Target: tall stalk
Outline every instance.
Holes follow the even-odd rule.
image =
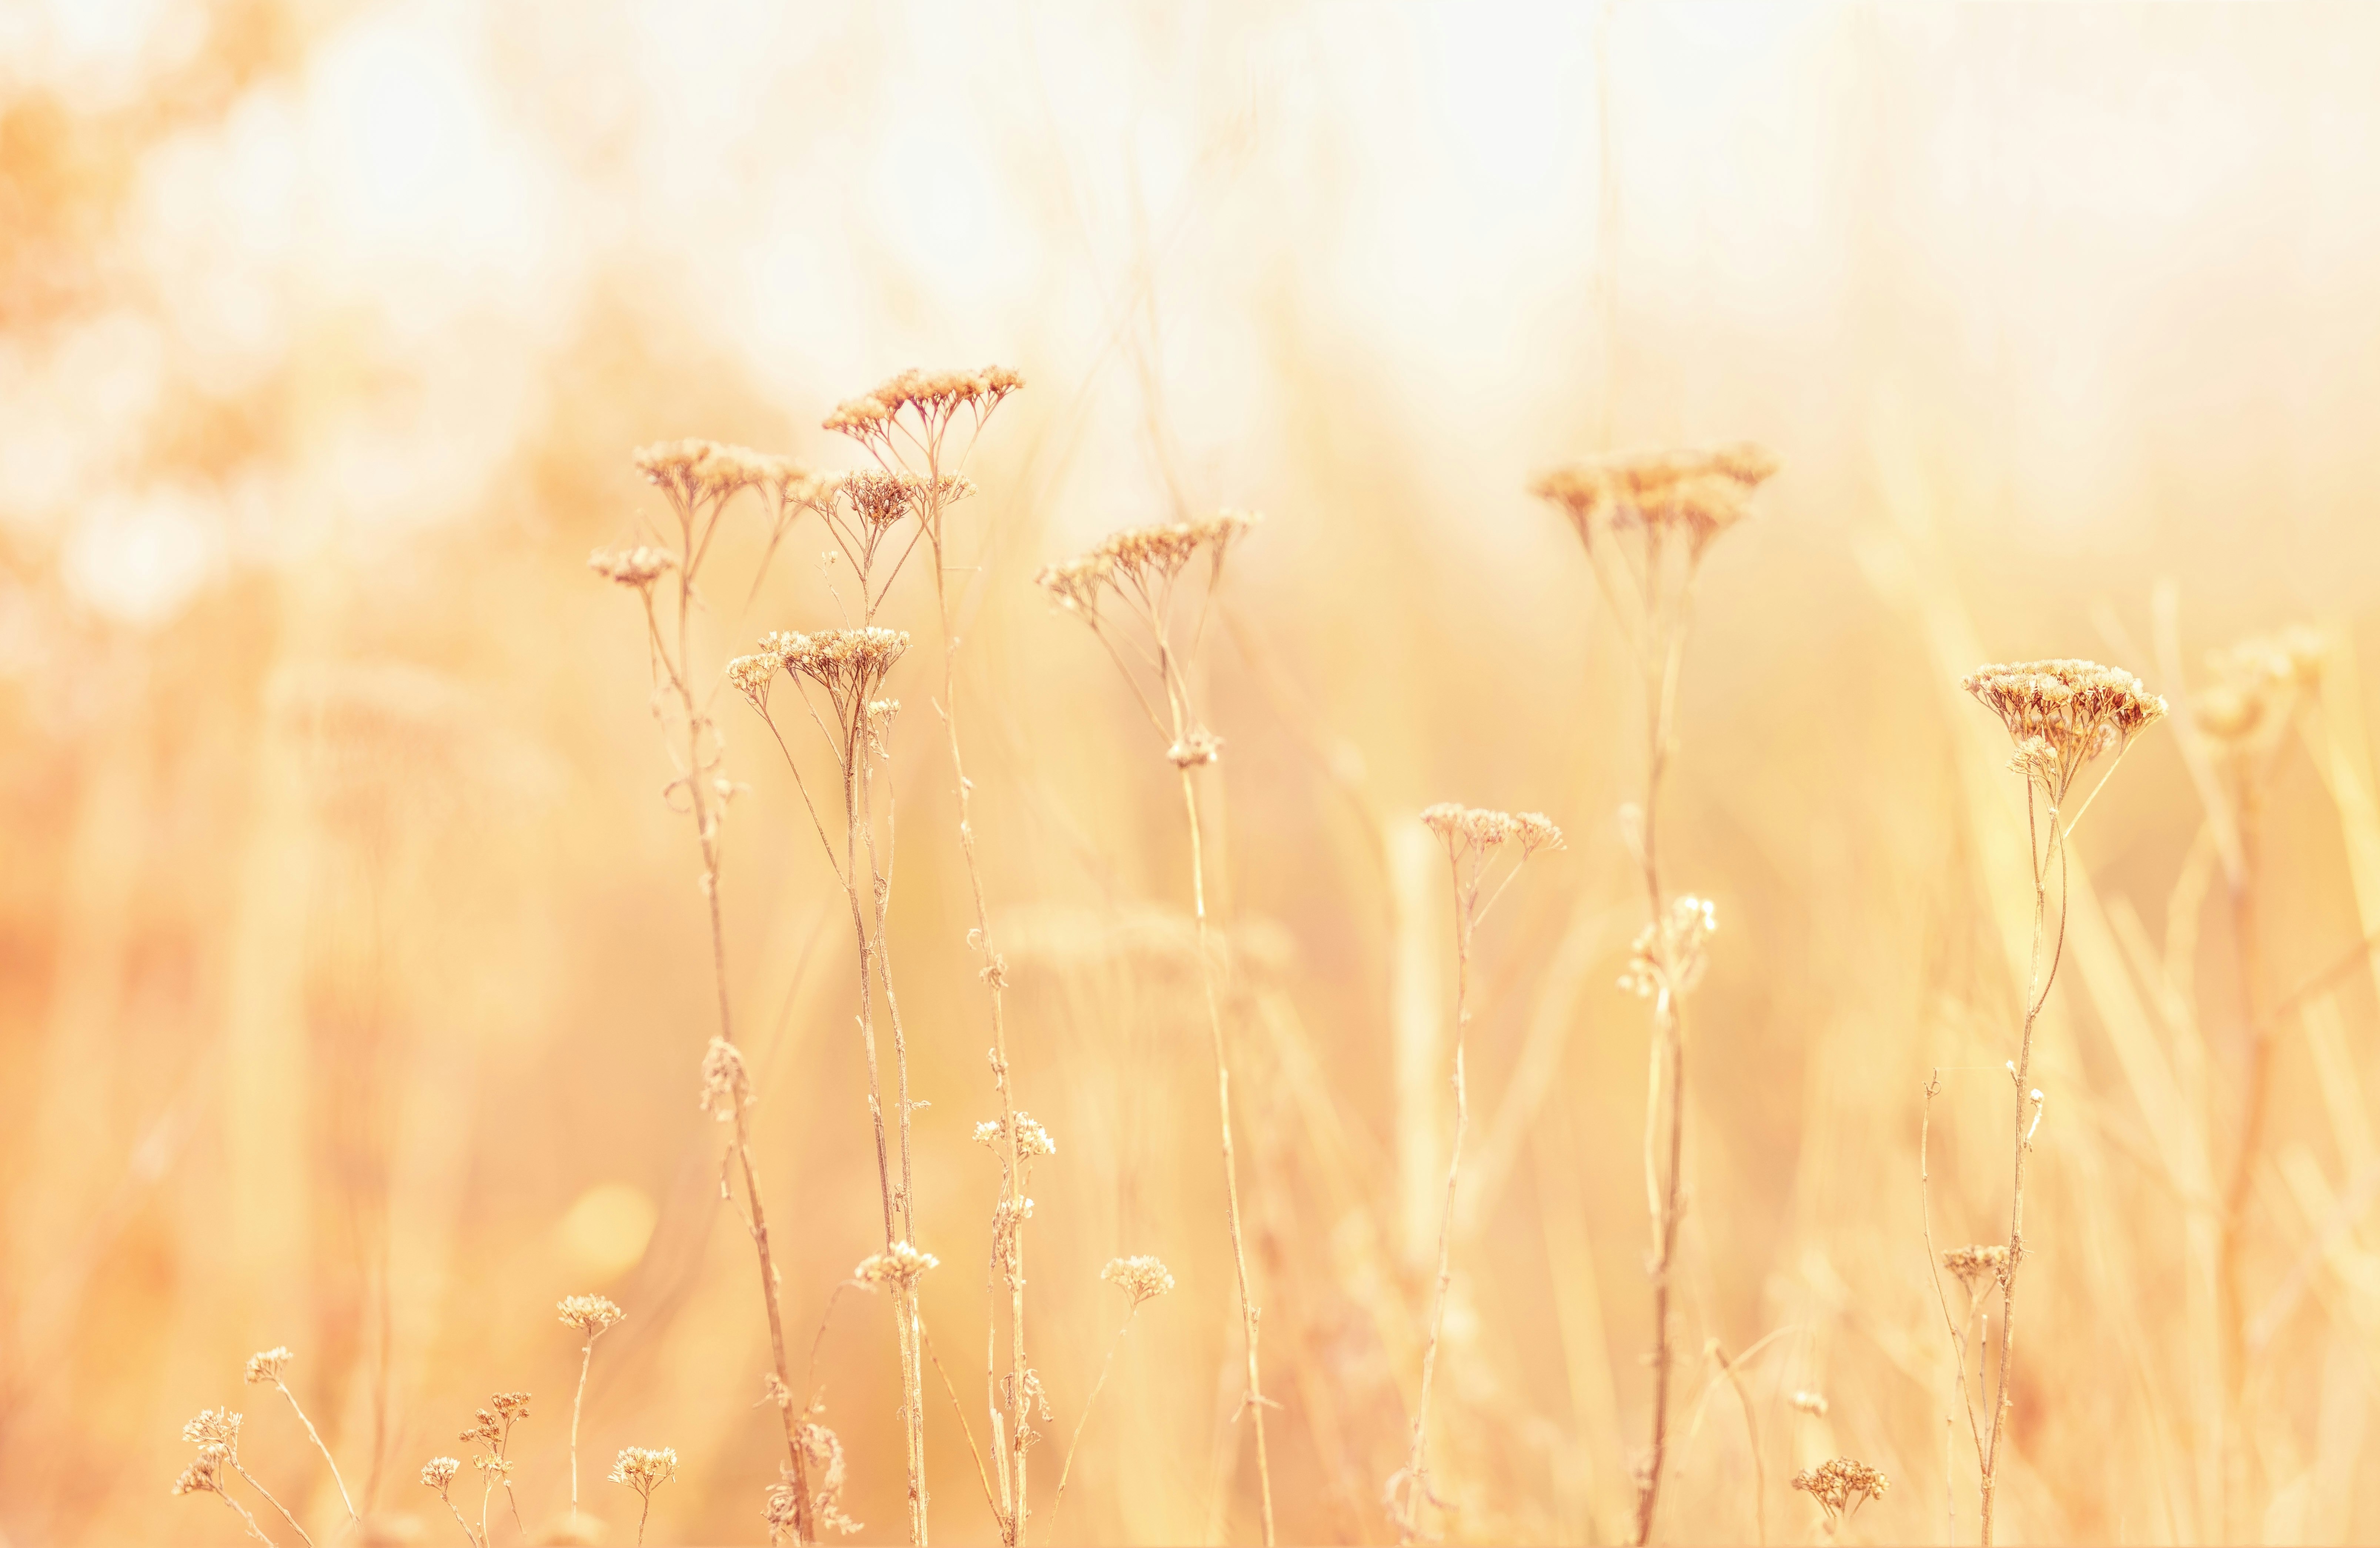
[[[771,1352],[773,1385],[792,1479],[801,1504],[795,1531],[803,1543],[812,1541],[807,1457],[792,1393],[778,1272],[752,1146],[748,1112],[753,1097],[735,1038],[721,898],[721,819],[729,792],[717,729],[693,684],[691,620],[698,604],[697,579],[725,505],[744,489],[759,489],[771,508],[774,543],[804,500],[813,480],[789,461],[707,441],[686,441],[642,447],[635,456],[639,471],[666,495],[675,527],[674,548],[596,553],[589,563],[608,578],[639,592],[656,683],[655,714],[666,723],[674,706],[685,748],[666,794],[683,797],[697,835],[710,940],[718,1022],[715,1047],[725,1052],[706,1058],[706,1105],[733,1129],[726,1159],[742,1177],[742,1216],[754,1249]],[[656,582],[675,574],[674,641],[665,633],[655,605]],[[726,1089],[715,1092],[714,1072]]]
[[[1709,543],[1748,515],[1751,498],[1779,466],[1767,452],[1748,443],[1718,448],[1602,454],[1539,478],[1531,490],[1564,514],[1586,550],[1595,579],[1631,651],[1643,683],[1645,776],[1642,804],[1622,810],[1622,832],[1640,870],[1648,911],[1625,981],[1653,1003],[1644,1159],[1653,1247],[1648,1260],[1655,1323],[1649,1446],[1637,1472],[1636,1543],[1651,1541],[1668,1458],[1675,1347],[1673,1314],[1675,1260],[1683,1205],[1684,1026],[1682,999],[1700,978],[1715,913],[1702,898],[1668,895],[1661,868],[1658,816],[1672,744],[1678,677],[1690,622],[1693,583]]]
[[[1262,1392],[1258,1320],[1244,1240],[1238,1173],[1232,1130],[1230,1065],[1223,1030],[1207,901],[1203,838],[1194,769],[1220,760],[1221,744],[1196,713],[1190,669],[1201,641],[1213,587],[1220,583],[1226,554],[1257,521],[1251,514],[1225,512],[1192,520],[1118,532],[1075,560],[1046,566],[1036,578],[1059,607],[1087,624],[1116,662],[1179,776],[1188,832],[1196,949],[1216,1071],[1227,1214],[1244,1336],[1247,1392],[1240,1411],[1253,1416],[1264,1542],[1271,1548],[1275,1529],[1265,1409],[1271,1404]],[[1201,557],[1207,561],[1206,583],[1184,637],[1177,637],[1177,591],[1184,573]],[[1160,715],[1150,689],[1162,695],[1166,709]]]
[[[1423,1532],[1423,1506],[1440,1502],[1428,1482],[1427,1442],[1437,1361],[1452,1277],[1451,1248],[1467,1118],[1466,1055],[1473,946],[1477,925],[1529,857],[1561,844],[1560,830],[1539,813],[1514,814],[1450,804],[1434,805],[1422,813],[1422,821],[1442,841],[1448,858],[1455,906],[1454,942],[1457,973],[1454,1004],[1454,1045],[1451,1073],[1455,1114],[1437,1245],[1437,1268],[1430,1317],[1405,1467],[1390,1480],[1387,1494],[1401,1543],[1410,1543]],[[1493,862],[1511,844],[1518,857],[1493,892],[1481,896]]]

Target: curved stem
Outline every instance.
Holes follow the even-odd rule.
[[[311,1421],[286,1385],[276,1375],[274,1385],[289,1403],[315,1447],[322,1457],[341,1494],[343,1503],[353,1521],[360,1527],[361,1519],[345,1485],[334,1459]]]
[[[1128,1331],[1139,1303],[1135,1301],[1124,1321],[1111,1339],[1099,1373],[1087,1399],[1072,1435],[1062,1466],[1059,1482],[1049,1511],[1049,1526],[1053,1531],[1058,1512],[1084,1429],[1108,1378],[1116,1353]]]

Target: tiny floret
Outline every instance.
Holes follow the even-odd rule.
[[[854,1278],[867,1285],[893,1285],[905,1288],[914,1285],[926,1272],[939,1266],[939,1259],[930,1253],[920,1251],[907,1241],[895,1241],[886,1251],[873,1254],[860,1263],[854,1271]]]
[[[1152,1254],[1112,1258],[1100,1272],[1101,1280],[1114,1285],[1128,1297],[1134,1309],[1173,1289],[1176,1281],[1161,1260]]]
[[[251,1355],[246,1365],[244,1380],[249,1385],[278,1384],[283,1368],[295,1358],[293,1351],[285,1346],[276,1348]]]
[[[576,1295],[563,1299],[558,1304],[559,1320],[565,1324],[575,1327],[591,1338],[599,1336],[624,1319],[626,1313],[613,1301],[600,1295]]]

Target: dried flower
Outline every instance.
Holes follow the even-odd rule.
[[[2324,637],[2314,630],[2296,625],[2271,635],[2250,638],[2207,655],[2212,681],[2192,700],[2192,720],[2203,733],[2236,753],[2277,738],[2304,696],[2319,688],[2325,653]]]
[[[461,1463],[454,1457],[439,1457],[431,1459],[421,1470],[420,1478],[423,1484],[444,1496],[460,1469]]]
[[[716,1035],[710,1042],[702,1066],[703,1087],[699,1099],[700,1108],[720,1122],[734,1120],[740,1107],[751,1105],[755,1098],[750,1089],[745,1061],[737,1046]]]
[[[1674,534],[1684,538],[1690,557],[1697,559],[1712,539],[1746,515],[1751,496],[1779,466],[1775,456],[1752,443],[1738,443],[1706,451],[1672,450],[1615,454],[1590,458],[1540,476],[1531,486],[1531,492],[1561,509],[1592,551],[1601,532],[1635,528],[1657,543]]]
[[[846,434],[865,444],[881,444],[888,450],[894,426],[903,412],[910,413],[929,441],[935,441],[961,407],[972,410],[978,421],[1024,383],[1021,375],[1003,367],[989,366],[978,370],[927,372],[912,369],[893,376],[862,396],[843,402],[822,423],[823,429]]]
[[[529,1417],[528,1405],[532,1395],[528,1392],[516,1391],[495,1394],[492,1400],[499,1414],[509,1425]]]
[[[562,1299],[557,1307],[561,1323],[578,1329],[591,1340],[623,1320],[626,1313],[613,1302],[600,1295],[577,1295]]]
[[[1797,1389],[1791,1397],[1791,1407],[1803,1413],[1818,1418],[1827,1417],[1829,1405],[1824,1396],[1815,1392]]]
[[[649,1499],[654,1490],[675,1478],[679,1459],[674,1448],[649,1448],[629,1446],[620,1449],[608,1481],[629,1487]]]
[[[852,1519],[842,1506],[842,1496],[846,1481],[846,1463],[843,1445],[833,1430],[814,1421],[801,1424],[798,1434],[812,1481],[811,1509],[818,1525],[849,1535],[865,1530],[863,1524]],[[795,1477],[791,1467],[780,1464],[780,1481],[767,1492],[764,1515],[773,1542],[795,1530],[797,1522]]]
[[[1114,1285],[1127,1295],[1135,1310],[1144,1303],[1172,1291],[1175,1286],[1174,1278],[1161,1260],[1152,1255],[1112,1258],[1100,1272],[1101,1280]]]
[[[1054,1143],[1042,1124],[1019,1108],[1014,1115],[1018,1152],[1022,1157],[1054,1155]],[[977,1142],[999,1149],[1006,1136],[1006,1124],[1002,1119],[981,1120],[975,1128],[974,1137]]]
[[[200,1447],[196,1457],[176,1479],[171,1493],[176,1497],[193,1494],[222,1494],[221,1469],[229,1457],[227,1451],[218,1445]]]
[[[204,1409],[183,1427],[182,1435],[185,1442],[200,1446],[215,1445],[225,1448],[227,1460],[236,1457],[243,1415],[225,1408]]]
[[[486,1409],[477,1409],[474,1426],[459,1433],[457,1438],[467,1443],[478,1442],[492,1446],[500,1443],[503,1435],[502,1426],[497,1415]]]
[[[590,553],[588,562],[589,568],[618,585],[639,590],[650,587],[663,574],[676,567],[676,558],[666,550],[641,545],[624,550],[599,549]]]
[[[919,1250],[907,1241],[895,1241],[886,1250],[863,1260],[854,1271],[854,1278],[869,1285],[892,1284],[905,1288],[913,1285],[927,1271],[939,1266],[939,1258]]]
[[[2164,698],[2149,694],[2133,674],[2082,659],[2049,659],[2032,662],[1987,665],[1966,676],[1961,686],[2003,720],[2019,750],[2018,769],[2045,790],[2053,804],[2063,800],[2084,766],[2106,751],[2119,751],[2168,711]]]
[[[1660,930],[1649,924],[1641,929],[1632,944],[1630,963],[1619,981],[1620,986],[1646,998],[1665,991],[1675,997],[1690,992],[1699,982],[1706,966],[1706,942],[1716,931],[1715,903],[1690,894],[1673,899]]]
[[[803,477],[801,468],[788,459],[706,440],[687,439],[650,444],[635,450],[631,461],[646,479],[685,507],[724,500],[743,489],[759,486],[783,488]]]
[[[1529,813],[1515,815],[1491,809],[1470,807],[1444,802],[1423,810],[1420,820],[1455,851],[1467,847],[1484,853],[1493,852],[1507,842],[1517,842],[1524,859],[1542,851],[1561,847],[1561,830],[1542,814]]]
[[[261,1385],[279,1382],[283,1368],[296,1357],[287,1347],[276,1347],[271,1349],[259,1352],[249,1357],[245,1368],[244,1380],[248,1385]]]
[[[1791,1481],[1792,1489],[1810,1494],[1824,1510],[1829,1530],[1849,1518],[1865,1499],[1882,1497],[1889,1489],[1888,1481],[1874,1468],[1853,1459],[1840,1457],[1821,1463],[1817,1468],[1797,1472]]]
[[[1978,1292],[1985,1281],[1997,1282],[2005,1278],[2010,1264],[2010,1250],[2004,1243],[1960,1247],[1944,1251],[1941,1255],[1942,1266],[1959,1279],[1971,1296]]]

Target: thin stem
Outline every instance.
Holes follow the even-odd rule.
[[[642,1491],[641,1494],[642,1502],[637,1541],[640,1548],[643,1543],[647,1523],[650,1516],[650,1491]]]
[[[1243,1242],[1235,1155],[1232,1138],[1229,1070],[1216,987],[1204,889],[1203,850],[1195,785],[1187,766],[1179,771],[1191,841],[1191,865],[1201,978],[1216,1063],[1222,1155],[1225,1174],[1227,1214],[1244,1326],[1248,1391],[1244,1405],[1254,1420],[1265,1548],[1273,1548],[1275,1530],[1264,1411],[1267,1402],[1261,1390],[1258,1350],[1258,1313],[1251,1296],[1246,1257]]]
[[[2023,1256],[2022,1216],[2026,1163],[2031,1148],[2027,1129],[2027,1083],[2035,1026],[2047,990],[2041,968],[2047,922],[2047,891],[2051,862],[2057,862],[2061,893],[2058,939],[2061,956],[2067,894],[2061,831],[2053,807],[2048,827],[2047,853],[2035,855],[2036,889],[2031,979],[2014,1076],[2012,1191],[2008,1262],[2001,1275],[2001,1321],[1989,1443],[1985,1452],[1980,1493],[1980,1542],[1986,1548],[1993,1542],[1998,1463],[2013,1397],[2011,1382],[2014,1324],[2014,1287]],[[2033,798],[2028,787],[2028,813],[2032,813]],[[2049,971],[2054,977],[2055,958]]]
[[[945,1368],[920,1324],[921,1341],[928,1355],[941,1380],[953,1409],[957,1413],[987,1500],[996,1518],[1002,1517],[1002,1506],[995,1494],[980,1450],[977,1445],[964,1408]]]
[[[334,1459],[314,1426],[293,1394],[276,1375],[274,1385],[289,1403],[317,1450],[323,1457],[342,1497],[343,1504],[355,1523],[360,1527],[361,1519],[345,1485]]]
[[[451,1498],[451,1494],[442,1490],[441,1498],[449,1507],[465,1537],[467,1544],[473,1548],[484,1548],[484,1544],[473,1533],[468,1521]]]
[[[219,1499],[241,1519],[247,1531],[258,1541],[271,1545],[273,1541],[262,1530],[250,1512],[226,1493],[219,1489],[212,1491]]]
[[[279,1500],[247,1470],[235,1451],[228,1457],[235,1470],[277,1512],[285,1518],[302,1542],[311,1548],[311,1539],[286,1506],[283,1506]]]
[[[1640,1546],[1650,1542],[1666,1460],[1673,1353],[1671,1319],[1672,1267],[1681,1215],[1683,1102],[1682,1016],[1674,986],[1664,985],[1655,998],[1653,1060],[1657,1088],[1666,1063],[1667,1168],[1648,1167],[1648,1186],[1655,1193],[1653,1276],[1655,1306],[1654,1389],[1650,1450],[1638,1504],[1636,1542]],[[1640,842],[1642,868],[1653,935],[1667,962],[1667,905],[1659,875],[1657,814],[1662,777],[1666,770],[1678,671],[1682,652],[1682,627],[1671,627],[1658,666],[1646,662],[1647,772]],[[1657,1113],[1647,1113],[1647,1157],[1655,1148]]]
[[[2275,1047],[2272,1024],[2260,1014],[2261,953],[2258,901],[2261,812],[2254,775],[2242,758],[2235,771],[2240,868],[2229,891],[2240,999],[2249,1044],[2249,1066],[2240,1128],[2220,1222],[2220,1288],[2226,1313],[2223,1326],[2227,1399],[2227,1453],[2240,1445],[2246,1420],[2247,1360],[2244,1275],[2245,1225],[2256,1161],[2263,1146]],[[2227,1533],[2232,1514],[2230,1460],[2225,1466]]]
[[[582,1368],[574,1402],[570,1435],[571,1513],[574,1525],[578,1518],[578,1480],[577,1440],[584,1393],[595,1338],[590,1336],[582,1349]]]
[[[1473,876],[1467,888],[1450,846],[1456,894],[1456,952],[1455,1042],[1452,1076],[1455,1119],[1438,1247],[1437,1276],[1428,1336],[1423,1356],[1420,1389],[1412,1428],[1405,1478],[1406,1505],[1396,1514],[1400,1543],[1410,1543],[1419,1530],[1422,1506],[1435,1496],[1427,1482],[1426,1443],[1436,1362],[1451,1283],[1451,1235],[1459,1179],[1462,1148],[1467,1127],[1465,1046],[1470,1016],[1469,993],[1472,941],[1478,910],[1479,865],[1475,855]]]
[[[958,833],[976,917],[973,937],[990,999],[992,1039],[991,1060],[1006,1148],[1003,1181],[1008,1208],[1006,1279],[1009,1295],[1010,1366],[1006,1391],[1007,1457],[1002,1469],[1011,1502],[1002,1523],[1006,1548],[1022,1548],[1028,1526],[1026,1401],[1024,1376],[1027,1369],[1025,1314],[1025,1235],[1023,1164],[1004,1022],[1004,964],[993,943],[971,817],[972,785],[965,773],[957,721],[954,665],[958,642],[953,627],[942,539],[940,467],[929,459],[929,505],[927,531],[931,541],[935,592],[941,641],[942,695],[935,706],[945,731],[958,815]]]
[[[1050,1508],[1048,1526],[1054,1530],[1058,1512],[1084,1429],[1108,1378],[1116,1353],[1131,1324],[1139,1304],[1136,1300],[1128,1311],[1125,1320],[1111,1341],[1099,1375],[1086,1401],[1062,1461],[1059,1482]]]
[[[1767,1548],[1765,1469],[1761,1454],[1754,1409],[1739,1375],[1739,1365],[1755,1351],[1749,1350],[1730,1361],[1714,1343],[1721,1372],[1737,1397],[1744,1421],[1755,1477],[1755,1495],[1757,1541],[1761,1548]]]

